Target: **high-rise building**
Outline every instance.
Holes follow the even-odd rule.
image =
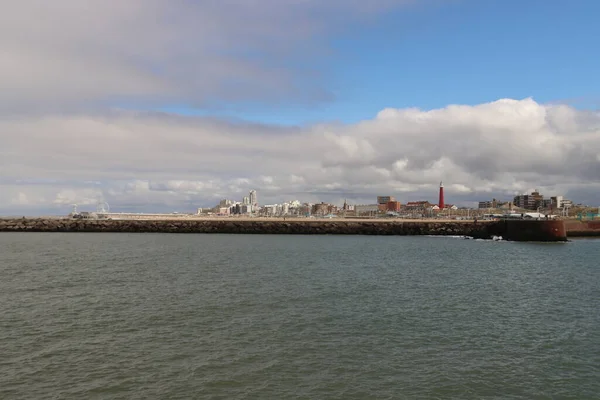
[[[257,195],[256,190],[251,190],[249,193],[249,201],[251,206],[256,207],[258,206]]]
[[[243,199],[242,204],[245,205],[250,205],[250,201],[248,196],[244,196]]]
[[[439,209],[444,209],[445,206],[444,201],[444,187],[442,182],[440,182],[439,193],[439,203],[438,205]]]

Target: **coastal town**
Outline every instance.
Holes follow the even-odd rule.
[[[445,202],[444,185],[440,182],[438,197],[436,202],[428,200],[418,200],[401,203],[394,196],[388,195],[377,196],[373,204],[350,204],[346,201],[341,205],[323,202],[313,204],[309,203],[302,203],[296,200],[279,204],[269,204],[260,206],[257,199],[257,192],[253,190],[239,202],[224,199],[217,205],[210,209],[198,209],[197,214],[228,216],[253,215],[267,217],[282,217],[286,216],[307,217],[374,217],[381,216],[407,218],[432,218],[439,217],[459,219],[463,217],[481,217],[512,213],[527,214],[534,217],[542,215],[553,215],[568,216],[569,209],[573,208],[573,202],[559,195],[546,197],[536,190],[529,194],[517,195],[512,200],[502,201],[495,199],[480,201],[477,208],[461,207]]]
[[[597,210],[581,204],[576,204],[560,195],[546,196],[536,190],[528,194],[518,195],[509,200],[492,199],[479,201],[477,207],[461,207],[445,201],[444,184],[440,182],[437,200],[418,199],[402,203],[393,195],[377,195],[372,204],[352,204],[345,200],[343,204],[336,204],[325,202],[312,203],[296,200],[275,204],[260,204],[257,190],[252,190],[240,200],[223,199],[212,208],[198,208],[195,212],[149,213],[122,212],[110,211],[107,203],[99,203],[97,211],[79,211],[75,206],[69,217],[84,219],[168,219],[191,218],[393,218],[416,219],[448,219],[453,220],[478,219],[490,219],[506,216],[529,218],[547,218],[568,217],[580,213],[598,215]]]
[[[599,213],[594,210],[579,207],[560,195],[546,198],[537,190],[529,194],[517,195],[510,201],[480,201],[477,208],[461,207],[445,201],[444,185],[440,181],[437,202],[426,200],[410,201],[402,205],[393,195],[376,195],[374,204],[350,204],[346,201],[340,206],[330,203],[302,203],[298,201],[260,205],[257,190],[252,190],[239,201],[223,199],[214,207],[207,209],[200,208],[194,213],[137,213],[111,212],[107,202],[99,202],[97,212],[78,211],[75,206],[72,212],[65,218],[10,219],[0,220],[0,231],[74,232],[134,232],[302,234],[412,235],[452,236],[476,239],[523,241],[566,241],[568,236],[592,236],[600,234]],[[569,210],[577,210],[578,214],[569,216]]]

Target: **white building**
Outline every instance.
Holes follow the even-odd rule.
[[[552,196],[551,199],[551,203],[554,208],[562,208],[563,206],[564,199],[563,196]]]
[[[226,199],[222,199],[219,204],[219,208],[229,207],[234,204],[234,201]]]
[[[251,190],[249,193],[249,204],[253,206],[253,207],[257,207],[258,205],[257,194],[256,190]]]
[[[262,213],[265,215],[269,216],[273,216],[277,215],[277,213],[278,205],[274,204],[276,205],[264,205],[262,208]]]

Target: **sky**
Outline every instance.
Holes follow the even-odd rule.
[[[80,210],[94,211],[98,202],[108,202],[112,211],[192,212],[199,207],[212,207],[224,198],[239,200],[254,188],[262,205],[290,200],[372,204],[376,195],[394,195],[399,201],[436,200],[438,183],[444,180],[446,202],[467,206],[493,198],[505,200],[538,188],[545,195],[563,195],[577,203],[600,206],[600,58],[597,49],[599,1],[520,0],[255,0],[56,0],[0,0],[0,215],[67,214],[75,203]]]

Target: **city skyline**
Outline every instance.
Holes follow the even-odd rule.
[[[443,183],[440,181],[437,203],[427,198],[413,199],[406,201],[400,201],[393,195],[378,195],[375,202],[371,201],[354,203],[344,198],[343,204],[333,202],[317,201],[313,202],[296,199],[289,199],[280,202],[258,203],[258,191],[254,189],[250,190],[247,196],[243,196],[239,199],[233,198],[223,198],[215,205],[198,207],[193,210],[187,209],[168,212],[153,210],[110,209],[109,203],[100,202],[96,205],[96,213],[105,214],[109,211],[116,214],[125,213],[154,215],[183,214],[208,214],[277,215],[285,216],[298,213],[299,209],[308,206],[308,210],[315,207],[319,209],[325,207],[334,213],[345,211],[376,210],[383,213],[388,212],[405,213],[420,210],[424,212],[439,212],[457,210],[470,210],[493,209],[500,210],[504,213],[517,209],[535,211],[544,210],[554,213],[566,214],[570,208],[583,209],[595,208],[593,206],[577,203],[561,195],[540,193],[537,189],[530,193],[518,195],[511,199],[494,199],[481,200],[474,204],[464,205],[450,204],[444,200]],[[72,204],[70,216],[81,212],[94,213],[93,204],[84,205],[85,210],[78,208],[81,204]],[[288,214],[288,209],[295,209]]]
[[[160,212],[212,206],[224,198],[241,198],[255,188],[262,204],[298,199],[309,202],[369,204],[376,195],[392,194],[402,202],[425,199],[436,203],[439,181],[445,182],[445,202],[475,207],[480,200],[508,199],[537,190],[594,206],[600,204],[600,121],[597,73],[600,57],[591,51],[600,30],[593,17],[600,11],[600,3],[586,0],[571,4],[560,2],[392,0],[352,1],[173,2],[132,0],[127,2],[61,0],[61,8],[41,2],[6,2],[0,15],[7,64],[0,71],[0,215],[66,214],[74,203],[92,207],[103,200],[114,209]]]

